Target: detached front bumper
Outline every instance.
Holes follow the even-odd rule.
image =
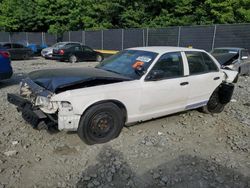
[[[47,114],[45,113],[37,107],[33,106],[31,102],[28,100],[20,96],[20,95],[9,93],[7,96],[7,101],[16,106],[18,111],[22,113],[22,116],[24,120],[30,124],[34,128],[38,128],[39,123],[44,122],[47,128],[51,126],[55,127],[55,125],[60,130],[64,130],[73,131],[77,130],[81,115],[77,115],[73,113],[73,111],[69,108],[65,107],[61,107],[58,113],[57,115],[56,113],[56,118],[51,114]]]
[[[17,110],[21,112],[22,114],[23,119],[28,122],[28,123],[32,125],[33,128],[37,128],[37,127],[39,123],[48,119],[47,115],[41,111],[41,110],[34,107],[33,106],[30,101],[29,101],[22,97],[16,94],[9,93],[7,96],[8,102],[17,106]]]

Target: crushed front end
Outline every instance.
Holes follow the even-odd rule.
[[[16,106],[17,106],[17,110],[22,113],[22,115],[23,119],[27,121],[28,123],[32,125],[33,128],[39,128],[39,124],[41,124],[49,126],[56,126],[58,121],[57,115],[58,113],[58,104],[55,102],[50,102],[50,99],[53,95],[54,94],[44,88],[41,87],[31,80],[32,79],[27,78],[21,81],[20,86],[20,93],[18,94],[9,93],[7,96],[8,101]]]
[[[49,116],[54,117],[56,117],[57,108],[53,107],[55,108],[49,107],[51,108],[50,115],[46,114],[42,109],[51,104],[49,104],[49,100],[52,95],[52,93],[36,84],[30,79],[28,78],[21,81],[20,86],[20,93],[18,94],[8,93],[7,97],[9,102],[14,105],[17,106],[17,110],[22,113],[22,118],[30,124],[31,124],[33,128],[38,128],[39,123],[44,123],[47,125],[55,125],[57,120],[53,121],[49,117]],[[45,100],[42,103],[41,100]]]

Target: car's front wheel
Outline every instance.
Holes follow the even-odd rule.
[[[78,58],[74,55],[70,55],[69,60],[70,63],[76,63],[78,60]]]
[[[219,89],[216,89],[211,96],[206,106],[202,107],[201,109],[204,113],[208,113],[212,114],[215,113],[219,113],[223,111],[225,106],[225,104],[223,104],[220,102],[219,93]]]
[[[80,138],[86,143],[90,145],[94,144],[103,143],[107,142],[119,136],[120,133],[124,125],[124,119],[122,114],[122,110],[116,105],[112,103],[108,102],[110,103],[104,103],[95,105],[89,108],[83,115],[80,120],[79,126],[77,131]]]
[[[96,61],[99,62],[103,61],[103,57],[102,56],[98,54],[96,57]]]

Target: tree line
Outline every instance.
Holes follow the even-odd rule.
[[[200,25],[234,23],[245,23],[250,22],[250,0],[134,0],[47,0],[0,0],[0,29],[6,31],[12,32],[17,31],[25,31],[34,32],[41,31],[59,34],[71,30],[94,30],[105,29],[128,28],[161,28],[169,26]]]

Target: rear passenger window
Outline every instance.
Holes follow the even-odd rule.
[[[218,71],[218,68],[211,58],[205,53],[201,52],[186,52],[185,51],[188,62],[189,67],[190,75],[200,74],[209,72]]]
[[[183,64],[182,57],[180,52],[174,52],[170,53],[167,53],[161,56],[157,63],[155,65],[152,69],[151,71],[153,70],[162,71],[163,73],[162,79],[173,78],[183,76]]]
[[[203,58],[204,62],[207,67],[209,72],[218,71],[218,68],[216,64],[215,63],[208,54],[204,53],[202,53]]]
[[[78,47],[78,45],[74,47],[74,50],[77,51],[81,51],[81,46],[79,45]]]

